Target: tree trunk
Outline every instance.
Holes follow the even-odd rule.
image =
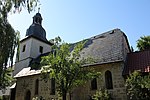
[[[71,100],[71,95],[72,93],[70,91],[69,96],[70,100]]]
[[[0,66],[0,89],[2,85],[2,74],[3,70],[1,69],[3,69],[3,65],[1,63]]]
[[[64,90],[62,100],[66,100],[67,92],[65,91]]]

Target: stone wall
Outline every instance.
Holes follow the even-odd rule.
[[[41,96],[45,98],[45,100],[52,100],[52,98],[55,98],[56,100],[57,96],[55,95],[50,95],[50,90],[51,90],[50,86],[51,86],[50,84],[50,80],[46,82],[43,80],[41,80],[40,75],[32,75],[34,76],[30,76],[19,78],[17,78],[16,93],[16,100],[24,100],[25,96],[27,91],[30,91],[31,92],[31,100],[32,100],[32,98],[37,97],[41,97]],[[37,78],[39,81],[38,95],[36,94],[35,93],[35,85]]]
[[[124,66],[123,62],[114,62],[116,63],[100,64],[102,65],[90,66],[86,68],[93,68],[98,71],[101,72],[102,75],[97,80],[97,90],[101,88],[102,88],[106,87],[105,82],[105,72],[109,70],[112,74],[113,89],[110,89],[108,90],[114,100],[126,100],[126,90],[124,84],[124,78],[122,76],[122,71]],[[40,73],[39,75],[35,75],[27,76],[19,78],[17,78],[16,93],[16,100],[24,100],[27,91],[31,91],[31,98],[38,96],[38,97],[42,96],[43,97],[47,100],[51,100],[53,98],[57,99],[57,95],[52,95],[50,94],[51,90],[51,80],[50,80],[46,82],[43,80],[41,80],[41,78]],[[91,96],[97,91],[95,90],[91,90],[91,81],[88,81],[87,83],[83,85],[78,87],[79,88],[74,89],[73,93],[71,94],[72,98],[72,100],[90,100],[90,96]],[[37,78],[39,81],[38,95],[35,95],[35,85]]]
[[[124,83],[124,78],[122,76],[122,69],[124,66],[125,65],[121,62],[116,63],[118,62],[114,63],[112,63],[99,65],[95,66],[90,66],[92,67],[98,71],[101,72],[102,75],[97,80],[97,90],[101,88],[105,88],[106,87],[105,82],[105,73],[108,69],[112,74],[113,88],[114,89],[110,89],[108,90],[111,95],[113,99],[114,100],[127,100],[126,91],[126,89]],[[90,100],[90,95],[91,97],[94,93],[95,95],[96,90],[91,90],[91,81],[88,82],[82,86],[81,86],[78,88],[74,89],[74,91],[72,97],[73,99],[71,100]]]

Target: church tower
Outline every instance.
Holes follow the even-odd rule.
[[[46,39],[46,32],[42,26],[42,17],[40,13],[36,13],[36,14],[33,18],[33,22],[29,28],[27,29],[26,33],[26,37],[20,41],[19,54],[19,59],[20,60],[16,61],[14,71],[14,75],[15,75],[24,68],[29,67],[31,60],[36,58],[42,54],[49,52],[50,52],[51,49],[50,48],[52,44]]]

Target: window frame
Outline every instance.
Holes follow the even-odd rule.
[[[91,81],[91,90],[97,90],[97,78],[93,78]]]
[[[39,52],[42,53],[43,53],[43,47],[41,45],[39,48]]]
[[[39,93],[39,79],[36,79],[35,84],[35,95],[38,95]]]
[[[23,45],[22,52],[25,52],[26,48],[26,45]]]
[[[55,78],[51,78],[51,86],[50,95],[55,95],[56,89],[55,84],[56,86],[55,82]]]
[[[107,70],[105,73],[105,83],[106,89],[113,89],[113,82],[112,75],[111,71]]]

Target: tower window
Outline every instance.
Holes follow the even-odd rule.
[[[38,78],[37,80],[36,78],[35,85],[35,95],[38,95],[39,81]]]
[[[27,45],[23,45],[22,53],[23,52],[25,52],[26,46]]]
[[[42,53],[43,53],[43,47],[41,45],[39,48],[39,52]]]
[[[95,77],[91,82],[91,88],[92,90],[96,90],[97,88],[97,79]]]
[[[50,93],[51,95],[55,95],[55,78],[52,78],[51,81],[51,92]]]
[[[36,23],[38,23],[38,19],[36,17],[35,22]]]
[[[112,76],[112,75],[110,71],[106,71],[105,74],[105,80],[106,88],[109,89],[113,89]]]

